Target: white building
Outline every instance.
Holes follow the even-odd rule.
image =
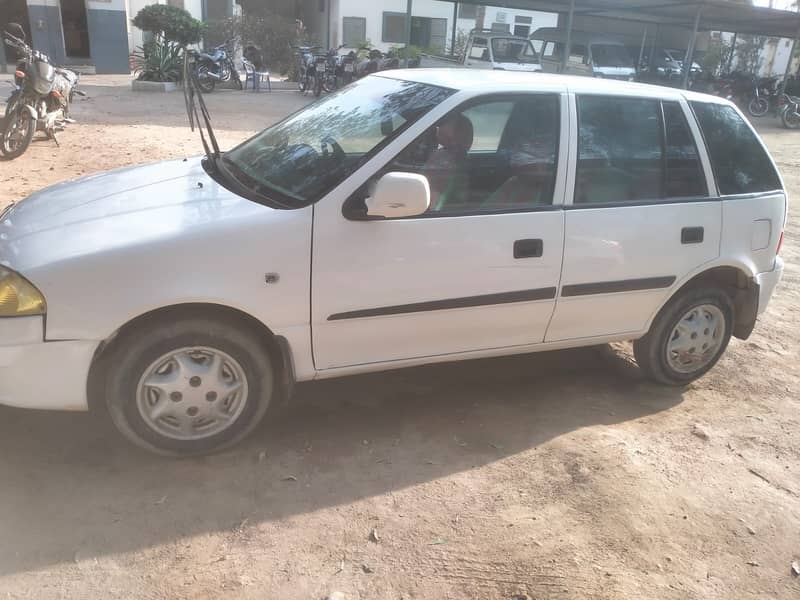
[[[197,19],[204,21],[218,20],[241,13],[241,7],[233,0],[125,0],[128,19],[128,46],[130,53],[143,44],[144,32],[134,26],[131,21],[141,9],[148,5],[157,4],[167,4],[184,9]]]
[[[320,2],[305,14],[308,30],[315,33],[320,44],[327,47],[337,47],[342,44],[352,48],[365,41],[384,51],[393,46],[405,45],[406,0],[330,0],[330,3]],[[477,26],[526,35],[540,27],[552,27],[557,25],[558,15],[551,13],[493,7],[487,7],[434,0],[414,0],[412,6],[411,39],[412,45],[448,53],[452,43],[454,22],[456,34],[460,31],[464,35]]]

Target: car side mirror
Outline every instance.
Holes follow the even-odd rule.
[[[368,217],[397,218],[415,216],[425,213],[430,205],[430,190],[429,183],[426,177],[419,174],[399,172],[391,172],[382,176],[376,184],[373,195],[365,200]]]

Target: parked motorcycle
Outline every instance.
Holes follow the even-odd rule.
[[[790,129],[800,129],[800,96],[790,96],[787,94],[783,94],[782,99],[783,100],[782,105],[779,109],[779,116],[784,127]]]
[[[298,56],[297,74],[298,88],[301,93],[306,93],[314,88],[316,77],[316,73],[315,60],[313,52],[321,47],[319,46],[292,46]]]
[[[760,117],[765,115],[772,109],[776,108],[778,100],[781,96],[780,85],[780,79],[774,78],[761,78],[754,83],[753,90],[753,95],[747,106],[748,113],[755,117]]]
[[[0,153],[8,159],[14,159],[23,154],[30,144],[37,129],[43,129],[47,137],[58,143],[56,135],[57,130],[63,129],[65,123],[73,121],[69,116],[71,104],[75,94],[86,95],[78,89],[79,76],[71,70],[55,67],[44,53],[33,50],[24,40],[24,33],[20,29],[21,39],[7,31],[3,34],[4,42],[18,51],[21,57],[16,67],[14,79],[15,87],[7,102],[3,131],[0,140]]]
[[[235,88],[242,90],[242,83],[238,72],[234,64],[232,51],[234,40],[228,40],[223,44],[217,46],[210,52],[195,54],[195,71],[201,91],[207,93],[213,91],[216,83],[233,81]]]
[[[337,52],[345,45],[341,45],[337,48],[332,48],[327,52],[326,57],[325,73],[322,85],[324,91],[329,93],[339,88],[344,80],[344,65],[343,61],[344,57],[340,56]]]

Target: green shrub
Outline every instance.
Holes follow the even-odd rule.
[[[184,46],[197,43],[201,40],[205,30],[205,24],[194,18],[185,10],[169,5],[154,4],[146,6],[139,11],[133,20],[133,24],[140,29],[151,32],[158,38],[176,43]]]
[[[144,81],[167,82],[178,82],[182,80],[183,68],[183,48],[179,45],[168,41],[163,40],[151,42],[140,47],[133,53],[134,63],[134,71],[137,79]]]

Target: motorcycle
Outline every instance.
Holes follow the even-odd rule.
[[[356,55],[355,51],[349,51],[346,55],[342,56],[340,61],[342,74],[341,75],[343,85],[349,85],[355,78],[355,73]]]
[[[46,54],[34,50],[24,41],[24,32],[20,31],[22,38],[16,36],[7,31],[2,34],[4,42],[18,51],[21,57],[16,66],[14,78],[15,88],[7,102],[3,131],[0,140],[0,153],[7,159],[17,158],[25,152],[30,144],[37,129],[41,129],[59,146],[55,131],[63,129],[65,123],[74,122],[70,117],[70,107],[75,94],[86,96],[83,92],[77,89],[79,75],[70,70],[53,66]]]
[[[339,56],[338,51],[345,46],[341,45],[337,48],[332,48],[327,52],[326,57],[325,74],[323,78],[323,88],[325,92],[330,93],[340,87],[340,81],[344,82],[344,57]]]
[[[292,46],[298,56],[297,76],[298,88],[300,92],[304,94],[313,89],[316,81],[316,69],[313,51],[320,48],[320,46]]]
[[[223,44],[215,47],[211,52],[201,53],[195,53],[195,71],[201,91],[207,93],[212,92],[217,82],[226,82],[233,81],[235,88],[242,90],[242,83],[238,72],[234,64],[231,50],[234,40],[228,40]]]
[[[800,129],[800,97],[796,96],[790,96],[787,94],[783,94],[782,97],[783,102],[781,107],[779,110],[779,116],[784,127],[790,129]]]
[[[313,57],[314,76],[313,81],[313,92],[315,97],[319,97],[323,90],[327,74],[327,65],[328,61],[327,54],[318,54]]]
[[[748,104],[747,109],[750,115],[756,117],[760,117],[765,115],[769,112],[771,108],[776,108],[778,99],[781,97],[779,80],[776,78],[763,78],[754,83],[753,95]]]

